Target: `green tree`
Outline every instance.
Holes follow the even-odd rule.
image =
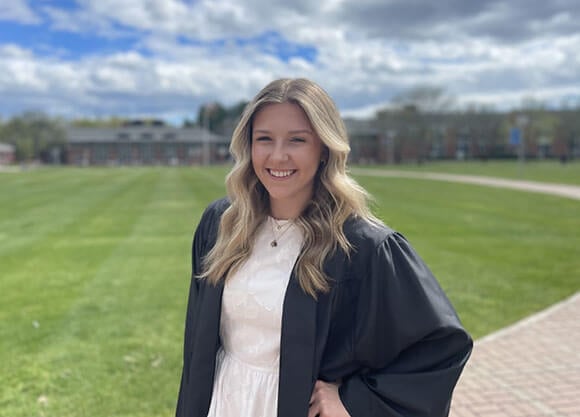
[[[0,141],[15,145],[16,157],[17,161],[44,160],[50,160],[50,152],[54,149],[62,151],[66,140],[66,134],[61,120],[49,118],[46,114],[39,112],[27,112],[17,116],[13,117],[1,126],[0,131]]]
[[[198,112],[198,116],[197,121],[198,125],[209,130],[213,132],[218,132],[220,127],[225,119],[226,117],[226,110],[223,105],[217,102],[202,105]]]
[[[117,116],[110,116],[105,118],[86,118],[88,117],[74,119],[70,122],[71,126],[76,127],[119,127],[126,123],[126,120]]]
[[[247,101],[241,101],[226,109],[227,117],[235,120],[239,118],[243,112],[245,108],[249,102]]]
[[[197,121],[197,125],[219,134],[230,134],[240,117],[248,102],[246,101],[241,101],[229,107],[226,107],[221,104],[216,102],[202,105],[198,112]]]

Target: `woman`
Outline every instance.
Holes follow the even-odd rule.
[[[192,252],[193,273],[186,318],[183,372],[176,413],[178,417],[278,416],[283,417],[443,416],[448,415],[452,391],[471,351],[472,342],[431,272],[404,238],[381,223],[369,211],[366,192],[347,175],[346,165],[349,148],[345,127],[331,98],[317,85],[305,79],[284,79],[271,82],[248,104],[232,137],[231,150],[236,162],[226,180],[228,198],[212,203],[205,211],[195,233]]]

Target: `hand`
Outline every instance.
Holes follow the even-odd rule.
[[[321,380],[317,380],[314,387],[310,402],[308,417],[351,417],[340,399],[338,391],[339,385],[338,383],[327,383]]]

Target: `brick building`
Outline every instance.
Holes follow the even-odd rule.
[[[198,127],[188,127],[180,128],[162,125],[130,125],[116,128],[72,127],[67,129],[67,160],[69,164],[76,165],[176,165],[211,164],[224,162],[229,159],[229,138],[214,134]]]
[[[0,165],[7,165],[12,164],[15,160],[15,148],[13,145],[4,143],[0,143]]]

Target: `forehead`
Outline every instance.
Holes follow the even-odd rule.
[[[299,128],[312,130],[311,124],[304,110],[297,104],[290,102],[286,102],[284,103],[273,103],[265,105],[255,113],[253,123],[253,129],[256,130],[262,129],[285,128],[285,127],[294,129]]]

